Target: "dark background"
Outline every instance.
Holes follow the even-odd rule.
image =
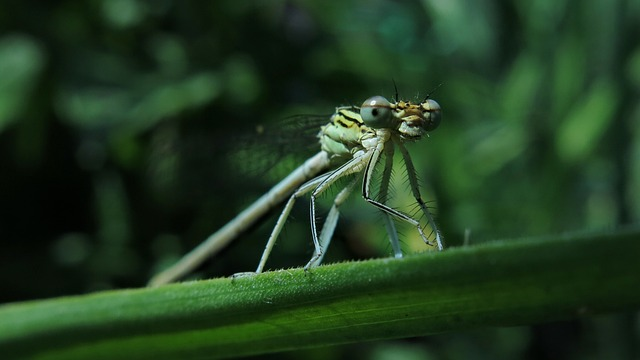
[[[98,0],[45,2],[0,1],[0,301],[8,302],[85,293],[106,289],[143,286],[150,276],[192,248],[277,181],[282,172],[246,171],[259,158],[270,159],[270,148],[258,146],[248,157],[234,138],[252,133],[256,124],[274,125],[291,114],[330,114],[337,105],[359,104],[370,95],[394,96],[394,80],[403,99],[420,100],[431,91],[443,108],[443,124],[428,138],[409,147],[422,180],[424,198],[436,203],[438,219],[448,246],[461,246],[466,231],[470,244],[497,239],[612,228],[636,222],[640,216],[640,3],[636,1],[363,1],[185,1]],[[311,358],[366,356],[373,359],[564,358],[626,358],[638,355],[639,318],[634,314],[531,327],[494,329],[409,340],[356,345],[292,353],[287,356]],[[355,196],[346,206],[327,262],[390,255],[375,214]],[[255,268],[273,219],[199,269],[198,277],[226,276]],[[306,205],[299,205],[268,266],[272,268],[303,265],[311,254]],[[406,252],[425,250],[409,230],[402,235]]]

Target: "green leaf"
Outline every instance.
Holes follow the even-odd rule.
[[[564,160],[571,162],[586,160],[600,144],[610,124],[615,121],[614,115],[618,104],[618,96],[615,88],[608,80],[602,80],[594,84],[582,100],[573,109],[559,126],[556,138],[556,146],[559,156]]]
[[[627,311],[640,308],[640,229],[636,228],[611,233],[555,236],[542,239],[499,241],[481,245],[449,249],[440,253],[425,253],[398,259],[391,258],[323,266],[306,273],[300,269],[271,272],[255,276],[184,283],[155,288],[112,291],[88,295],[6,305],[0,307],[0,344],[4,358],[80,359],[91,358],[209,358],[237,356],[373,340],[417,336],[480,327],[528,324],[588,316],[599,313]]]
[[[13,123],[23,117],[22,113],[31,101],[35,86],[46,64],[46,55],[38,41],[32,37],[20,34],[14,34],[0,38],[0,84],[0,132]]]

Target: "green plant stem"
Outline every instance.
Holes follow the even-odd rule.
[[[354,342],[424,335],[479,327],[521,325],[587,316],[599,313],[628,311],[640,308],[640,231],[636,228],[614,233],[558,236],[541,239],[503,241],[408,256],[403,259],[382,259],[322,266],[307,273],[299,269],[278,271],[234,279],[227,278],[177,284],[155,288],[111,291],[87,295],[5,305],[0,308],[0,348],[4,358],[38,357],[46,359],[123,358],[172,358],[227,357]]]

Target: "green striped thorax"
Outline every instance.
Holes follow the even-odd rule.
[[[319,136],[322,149],[330,154],[332,159],[343,162],[351,158],[358,150],[365,150],[362,141],[375,137],[377,129],[386,129],[403,140],[412,141],[419,140],[422,136],[438,127],[441,120],[441,107],[436,101],[428,98],[417,104],[403,101],[391,102],[381,96],[375,96],[366,100],[361,107],[339,107],[332,116],[329,123],[321,128]]]

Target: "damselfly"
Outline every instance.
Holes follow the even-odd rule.
[[[151,287],[175,281],[192,271],[205,260],[212,256],[254,224],[268,212],[288,199],[268,240],[256,272],[261,273],[297,198],[310,193],[310,216],[312,240],[314,245],[314,254],[305,267],[306,270],[320,264],[331,239],[339,217],[339,208],[353,190],[360,177],[355,175],[362,174],[362,195],[365,200],[382,212],[385,225],[395,257],[403,257],[394,220],[402,221],[414,226],[425,243],[442,251],[443,246],[442,237],[429,210],[420,193],[415,168],[404,143],[417,141],[439,126],[441,119],[441,105],[428,97],[419,103],[396,100],[391,102],[381,96],[375,96],[366,100],[361,107],[338,107],[326,125],[322,126],[318,134],[321,151],[307,160],[264,195],[174,265],[153,277],[150,282]],[[420,219],[387,205],[395,147],[399,149],[406,171],[412,194],[427,224],[422,225]],[[319,196],[342,179],[349,179],[335,198],[320,232],[318,231],[316,203]],[[372,181],[374,170],[385,158],[377,196],[372,197]],[[425,231],[425,225],[431,229],[429,235]],[[428,240],[431,234],[434,240]]]

